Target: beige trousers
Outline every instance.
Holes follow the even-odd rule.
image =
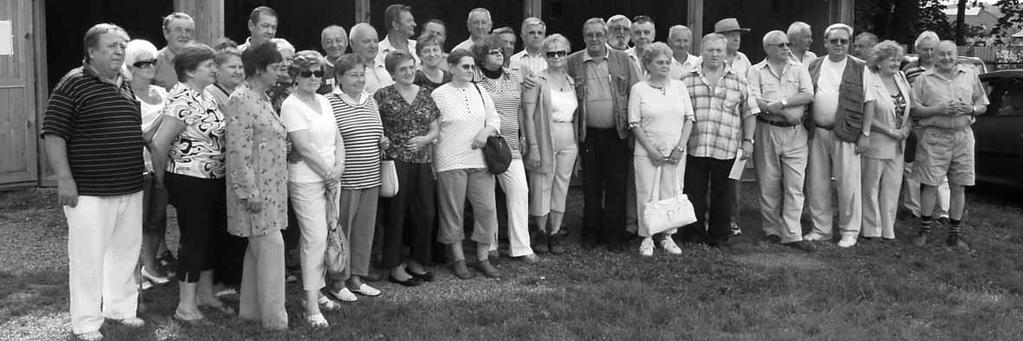
[[[857,236],[860,232],[862,219],[861,178],[860,156],[855,153],[855,144],[839,140],[832,131],[816,127],[815,136],[810,141],[810,151],[807,170],[807,197],[813,224],[813,231],[830,239],[833,234],[833,223],[834,209],[831,191],[832,187],[831,178],[834,177],[838,195],[838,200],[839,230],[842,236]]]

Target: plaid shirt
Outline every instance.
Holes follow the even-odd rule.
[[[689,92],[695,115],[695,124],[688,145],[689,155],[696,157],[707,157],[722,160],[735,159],[742,140],[742,120],[756,114],[759,110],[756,106],[747,82],[728,68],[715,87],[711,87],[702,72],[702,64],[698,67],[684,75],[682,80]]]

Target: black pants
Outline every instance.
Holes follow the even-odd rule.
[[[627,178],[628,168],[632,161],[627,139],[621,139],[616,129],[587,128],[586,140],[582,144],[582,162],[584,189],[584,206],[582,238],[585,242],[605,243],[609,246],[617,246],[625,241],[626,225],[625,227]]]
[[[730,225],[733,195],[733,180],[728,178],[734,159],[722,160],[711,158],[687,156],[684,184],[684,192],[693,204],[697,222],[684,228],[682,238],[688,238],[694,235],[702,237],[710,246],[726,242],[731,234]],[[706,218],[709,207],[709,228]],[[710,195],[708,208],[708,191]]]
[[[436,185],[433,175],[431,164],[421,164],[409,163],[395,160],[395,166],[400,189],[394,198],[381,198],[379,206],[380,216],[383,227],[382,266],[388,269],[398,266],[402,263],[403,246],[408,245],[410,250],[409,258],[421,264],[429,264],[431,260],[433,234],[436,211],[435,189]]]
[[[213,241],[214,246],[211,251],[210,256],[214,258],[214,282],[240,289],[244,264],[244,257],[248,244],[248,239],[236,236],[229,233],[225,233],[217,235],[221,238]]]
[[[216,265],[222,245],[215,245],[216,241],[222,240],[227,233],[226,202],[226,184],[224,179],[209,179],[166,173],[165,180],[170,204],[175,206],[180,234],[180,243],[176,276],[179,281],[190,283],[197,282],[202,271],[213,270]]]

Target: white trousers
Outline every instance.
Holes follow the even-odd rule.
[[[529,204],[529,192],[524,165],[521,159],[512,159],[508,169],[503,173],[496,176],[498,183],[506,195],[506,201],[508,221],[509,254],[513,257],[518,257],[533,254],[530,243],[528,224]],[[498,242],[490,244],[490,251],[498,250]],[[493,241],[498,241],[497,235],[498,232],[495,228]]]
[[[902,180],[904,157],[900,152],[894,159],[875,159],[867,157],[862,157],[862,184],[863,212],[862,233],[863,237],[881,237],[889,239],[895,239],[894,227],[898,205],[898,197]]]
[[[813,231],[827,238],[831,238],[833,231],[833,222],[834,208],[832,204],[831,177],[835,178],[838,195],[839,230],[842,236],[857,236],[860,232],[862,219],[861,177],[860,155],[855,153],[855,144],[839,140],[832,131],[815,127],[815,134],[810,143],[807,173],[807,198],[813,224]]]
[[[289,182],[289,196],[300,228],[300,240],[299,247],[303,289],[307,291],[321,289],[326,285],[325,278],[326,271],[325,262],[325,255],[327,244],[328,225],[327,204],[337,202],[336,196],[332,201],[326,196],[329,194],[326,182]]]
[[[633,162],[635,173],[635,181],[632,187],[636,193],[636,202],[635,206],[637,214],[637,235],[646,238],[652,237],[648,223],[644,220],[642,212],[644,212],[647,204],[651,199],[658,200],[670,198],[683,192],[676,193],[676,188],[681,189],[685,174],[686,158],[682,158],[679,163],[674,165],[666,163],[661,166],[662,170],[659,179],[655,178],[657,169],[646,155],[633,155]],[[662,232],[668,235],[674,235],[679,228],[673,228]],[[659,193],[653,192],[656,181],[660,181]]]
[[[137,316],[138,291],[134,272],[140,252],[142,235],[142,204],[143,192],[133,194],[107,197],[79,196],[76,207],[63,206],[68,225],[69,285],[70,291],[70,314],[73,333],[80,334],[99,330],[105,319],[123,319]]]

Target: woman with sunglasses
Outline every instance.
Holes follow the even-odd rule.
[[[289,164],[289,194],[301,233],[299,245],[302,283],[305,294],[305,305],[306,321],[313,329],[330,327],[320,310],[334,311],[340,306],[319,292],[326,285],[324,257],[327,245],[328,230],[336,227],[338,214],[338,181],[345,166],[345,149],[330,103],[326,97],[317,93],[324,77],[322,56],[316,51],[301,51],[291,59],[288,73],[295,82],[294,91],[281,103],[281,115],[295,150],[301,156],[301,161]]]
[[[344,171],[341,175],[340,214],[338,224],[350,241],[350,262],[345,271],[343,280],[332,284],[331,295],[342,301],[356,301],[356,294],[371,297],[379,296],[381,291],[364,283],[362,279],[368,276],[371,253],[374,237],[381,177],[381,150],[389,147],[389,140],[385,137],[377,104],[371,95],[366,92],[366,66],[356,54],[345,54],[333,66],[339,90],[331,94],[328,99],[336,121],[334,126],[340,131],[344,146]]]
[[[149,151],[144,149],[145,168],[143,198],[143,232],[140,275],[142,289],[147,289],[155,285],[165,284],[170,281],[169,272],[161,266],[157,260],[159,246],[163,244],[166,231],[166,216],[167,194],[165,188],[155,188],[153,180],[153,166]],[[125,74],[141,107],[143,135],[147,144],[152,140],[162,118],[160,114],[167,102],[167,93],[164,88],[153,85],[157,61],[157,49],[149,41],[136,39],[129,42],[125,49]]]
[[[384,65],[396,83],[378,90],[373,96],[378,104],[385,135],[392,143],[385,151],[385,157],[394,161],[398,177],[399,191],[393,198],[382,199],[380,206],[386,214],[381,215],[383,230],[383,267],[390,269],[390,281],[406,286],[416,286],[425,281],[433,281],[433,275],[425,270],[424,265],[430,262],[436,210],[435,197],[435,182],[432,169],[432,145],[439,132],[437,120],[439,111],[430,94],[431,89],[414,84],[416,69],[415,61],[410,54],[399,51],[387,55]],[[402,263],[403,251],[405,245],[409,248],[409,257]]]
[[[232,92],[225,107],[226,132],[227,198],[228,232],[246,243],[242,251],[243,263],[238,265],[240,288],[239,317],[243,320],[260,322],[263,327],[270,330],[287,329],[288,321],[285,305],[284,246],[281,230],[287,227],[287,180],[288,164],[285,159],[287,144],[285,126],[274,110],[265,91],[277,81],[282,56],[272,45],[263,43],[246,49],[241,58],[246,75],[245,81]]]
[[[489,261],[489,245],[496,242],[497,218],[495,206],[495,177],[487,169],[482,150],[489,136],[498,134],[501,119],[489,94],[472,82],[476,63],[471,52],[464,49],[456,49],[449,54],[447,60],[452,76],[452,81],[437,88],[431,94],[440,112],[439,120],[440,130],[434,150],[434,166],[437,179],[440,223],[437,241],[449,246],[453,261],[451,265],[454,274],[461,279],[468,279],[475,276],[467,268],[462,246],[464,234],[462,229],[465,199],[468,198],[473,207],[474,229],[471,237],[476,243],[476,254],[479,269],[492,278],[500,275]]]
[[[575,129],[576,111],[578,104],[573,80],[567,73],[565,68],[570,47],[569,41],[559,33],[544,38],[543,45],[546,55],[547,68],[539,73],[537,86],[527,90],[523,96],[524,115],[523,120],[525,139],[528,145],[524,150],[525,165],[530,174],[530,217],[534,220],[538,230],[533,246],[537,252],[549,251],[557,255],[565,251],[558,238],[558,231],[564,218],[569,184],[578,154]]]
[[[480,87],[489,94],[501,119],[500,133],[511,150],[512,160],[507,170],[496,177],[506,196],[508,226],[509,256],[534,264],[538,259],[530,245],[528,222],[529,198],[525,170],[519,148],[519,118],[523,86],[519,74],[508,71],[504,66],[505,55],[503,48],[506,45],[499,32],[486,36],[471,47],[476,63],[475,79]],[[495,230],[495,242],[490,245],[490,250],[495,255],[498,251],[497,234]],[[490,273],[483,271],[489,277]]]

